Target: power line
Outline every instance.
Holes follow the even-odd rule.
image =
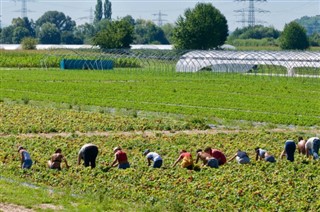
[[[160,10],[159,13],[153,14],[152,15],[157,17],[158,18],[151,20],[153,21],[157,21],[157,24],[160,28],[162,26],[164,21],[168,21],[161,18],[164,16],[167,16],[167,14],[163,14]]]
[[[248,1],[249,3],[249,4],[248,8],[244,8],[240,10],[235,10],[234,12],[242,13],[243,15],[241,16],[245,16],[245,13],[249,14],[248,15],[248,17],[246,21],[244,17],[242,17],[242,20],[238,22],[240,22],[243,23],[243,27],[245,22],[249,26],[255,26],[256,24],[255,13],[263,13],[268,12],[270,11],[259,9],[260,8],[255,8],[254,2],[267,2],[267,0],[235,0],[238,1]]]
[[[27,17],[25,18],[29,17],[27,16],[28,12],[34,12],[29,10],[28,11],[27,5],[27,1],[29,0],[19,0],[17,1],[21,1],[21,9],[13,12],[21,12],[21,18]],[[16,0],[13,1],[16,2]]]
[[[74,20],[78,20],[89,19],[89,23],[92,24],[94,19],[93,12],[93,10],[91,6],[90,10],[85,10],[86,12],[89,11],[89,16],[80,17]]]

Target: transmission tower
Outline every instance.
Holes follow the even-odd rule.
[[[21,1],[21,9],[14,12],[21,12],[21,18],[28,17],[27,14],[29,12],[33,12],[27,9],[27,1],[29,0],[14,0],[14,2],[19,1]]]
[[[153,21],[157,21],[157,24],[160,28],[162,26],[164,21],[168,21],[161,18],[164,16],[167,16],[167,14],[160,13],[162,12],[160,10],[159,13],[153,14],[151,15],[158,17],[155,19],[153,19]]]
[[[259,9],[260,8],[255,8],[254,2],[267,2],[267,0],[235,0],[238,1],[248,1],[249,3],[249,4],[248,8],[245,8],[241,10],[237,10],[233,12],[237,12],[248,13],[248,18],[244,22],[248,24],[248,26],[255,26],[256,22],[255,17],[255,13],[257,12],[261,13],[268,12],[270,11]]]
[[[244,28],[245,27],[246,19],[245,14],[246,16],[246,10],[245,9],[242,9],[238,10],[234,10],[234,12],[239,13],[241,13],[241,20],[240,21],[236,21],[242,23],[242,27]]]
[[[74,20],[78,20],[89,19],[89,23],[92,24],[94,19],[93,14],[93,10],[91,6],[90,10],[85,10],[86,12],[89,11],[89,16],[86,16],[80,17]]]

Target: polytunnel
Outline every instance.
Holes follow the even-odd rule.
[[[300,51],[217,51],[219,50],[207,51],[198,50],[196,51],[191,51],[181,56],[176,65],[176,72],[196,72],[209,67],[212,71],[223,72],[247,72],[254,69],[259,65],[276,66],[286,67],[287,75],[291,76],[295,75],[295,68],[307,67],[310,68],[320,68],[320,52]]]

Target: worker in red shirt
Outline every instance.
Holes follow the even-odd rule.
[[[122,150],[120,147],[115,147],[113,150],[115,154],[115,158],[111,165],[111,167],[119,166],[118,167],[119,169],[123,169],[130,168],[130,165],[127,158],[127,154],[123,151]]]
[[[219,165],[222,165],[226,163],[227,161],[226,157],[221,151],[216,149],[212,149],[211,147],[208,147],[203,151],[209,154],[213,157],[217,159],[219,163]]]

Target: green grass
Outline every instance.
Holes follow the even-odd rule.
[[[116,69],[112,71],[82,71],[38,70],[0,70],[1,77],[1,99],[22,100],[27,103],[31,100],[58,103],[66,103],[72,105],[83,105],[100,106],[110,108],[124,108],[129,110],[159,112],[195,116],[202,118],[230,120],[242,120],[280,124],[305,126],[320,125],[320,98],[319,79],[302,78],[286,78],[282,77],[272,78],[265,76],[243,76],[239,75],[203,73],[190,74],[182,73],[149,71],[120,69]]]
[[[3,204],[11,204],[12,207],[22,207],[39,211],[88,211],[147,211],[148,209],[145,204],[139,203],[141,204],[126,201],[113,199],[107,196],[95,196],[91,193],[75,195],[69,192],[68,189],[58,188],[54,188],[43,186],[37,186],[30,183],[23,182],[18,178],[13,178],[0,178],[1,193],[0,194],[0,202]],[[157,207],[158,211],[160,211],[161,207]],[[19,209],[12,209],[13,211]]]

